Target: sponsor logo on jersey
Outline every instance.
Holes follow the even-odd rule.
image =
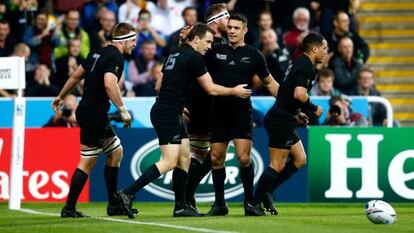
[[[131,161],[131,173],[134,179],[139,178],[146,170],[149,167],[161,159],[161,154],[157,139],[155,139],[142,146],[134,155]],[[226,157],[225,166],[226,164],[225,195],[226,199],[232,198],[242,194],[244,192],[242,183],[240,177],[240,168],[233,144],[230,144]],[[144,187],[145,190],[159,197],[174,201],[174,193],[171,188],[172,186],[172,170],[151,183]],[[196,197],[198,201],[206,201],[210,202],[214,201],[214,189],[211,172],[203,178],[198,187]],[[255,176],[254,183],[256,184],[264,169],[263,161],[258,151],[252,148],[251,156],[253,164]]]
[[[245,63],[250,63],[250,57],[242,57],[240,60],[240,62]]]
[[[217,52],[216,57],[217,59],[222,60],[226,60],[227,56],[228,55],[222,54],[218,54]]]

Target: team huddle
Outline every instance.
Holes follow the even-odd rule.
[[[63,99],[81,79],[85,79],[84,94],[76,111],[76,115],[81,131],[81,159],[77,168],[72,176],[68,198],[61,212],[61,217],[85,217],[86,215],[76,209],[76,202],[101,152],[107,155],[104,175],[108,196],[107,212],[108,216],[125,215],[132,219],[139,211],[132,207],[135,194],[148,184],[173,169],[173,189],[175,196],[174,217],[222,216],[229,214],[229,210],[224,197],[224,183],[226,176],[224,164],[229,143],[233,141],[240,168],[240,175],[244,191],[244,210],[246,216],[265,216],[267,212],[272,215],[278,214],[273,202],[273,194],[277,187],[288,179],[300,168],[306,164],[306,154],[294,128],[299,124],[307,125],[310,113],[315,117],[320,117],[323,108],[312,103],[308,95],[317,74],[315,64],[323,62],[327,54],[327,42],[321,35],[310,34],[303,39],[304,53],[289,66],[281,82],[277,83],[268,70],[265,59],[261,52],[243,42],[247,29],[247,18],[240,14],[230,14],[222,4],[213,4],[206,12],[206,24],[199,24],[181,31],[181,45],[169,55],[162,68],[163,78],[158,80],[155,88],[159,94],[151,110],[151,121],[157,134],[161,151],[161,159],[150,167],[133,183],[129,186],[117,191],[118,172],[123,152],[121,143],[106,117],[111,102],[119,109],[125,128],[131,125],[131,118],[123,103],[117,83],[123,74],[123,55],[130,54],[136,43],[136,34],[134,28],[126,23],[120,23],[113,30],[112,43],[106,47],[90,53],[84,63],[76,69],[52,104],[55,111],[61,106]],[[253,185],[254,171],[250,156],[252,147],[253,123],[251,97],[254,76],[258,77],[264,86],[277,101],[267,113],[264,121],[269,140],[269,166],[261,175],[255,191]],[[206,214],[199,213],[195,199],[195,191],[202,178],[211,171],[215,193],[215,202]]]

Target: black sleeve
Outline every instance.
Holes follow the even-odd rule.
[[[90,71],[91,67],[93,63],[92,61],[91,63],[92,59],[92,53],[89,53],[86,59],[81,63],[82,67],[85,71]]]
[[[256,53],[255,60],[255,73],[260,77],[258,78],[263,79],[269,76],[270,73],[269,72],[267,65],[266,60],[261,52],[257,50],[255,50],[255,55]]]
[[[306,69],[306,67],[304,66],[301,67],[300,66],[298,70],[297,68],[297,72],[295,76],[296,82],[296,86],[300,86],[306,88],[308,88],[310,80],[312,79],[312,74],[314,73],[310,70]]]
[[[190,56],[190,61],[188,62],[190,65],[190,67],[189,67],[192,73],[192,76],[196,78],[200,77],[206,73],[207,73],[207,70],[205,66],[203,58],[199,55],[195,53],[194,52],[192,56]]]
[[[121,63],[123,66],[122,60],[119,56],[113,57],[114,56],[107,58],[107,62],[105,67],[104,74],[108,72],[111,73],[112,73],[116,76],[120,78],[122,75],[122,73],[118,73],[122,70]]]

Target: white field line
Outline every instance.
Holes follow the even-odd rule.
[[[177,225],[159,223],[151,222],[145,222],[129,220],[118,219],[106,217],[93,217],[93,216],[89,218],[100,220],[114,222],[126,223],[140,225],[147,225],[161,227],[177,229],[195,232],[219,233],[238,233],[234,231],[225,231],[194,227],[183,226]],[[60,217],[60,214],[54,213],[42,212],[30,209],[25,209],[21,208],[23,209],[17,210],[26,213],[40,215],[52,216],[56,217]]]

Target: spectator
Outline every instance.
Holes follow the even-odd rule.
[[[152,3],[147,0],[147,8],[151,13],[153,21],[152,19],[151,25],[158,31],[164,35],[167,36],[184,26],[184,21],[182,17],[182,13],[185,8],[193,5],[193,0],[157,0],[157,5],[148,5],[148,3]]]
[[[381,96],[380,92],[376,89],[374,81],[374,71],[367,67],[363,67],[358,74],[358,86],[351,95],[370,96]],[[387,115],[385,107],[379,103],[369,103],[370,112],[370,116],[369,118],[371,125],[378,126],[386,126],[386,121]]]
[[[63,107],[61,110],[60,107],[44,126],[45,127],[65,127],[69,128],[73,127],[77,127],[78,125],[76,118],[75,112],[78,104],[77,105],[77,100],[75,95],[69,94],[64,98],[63,103]]]
[[[116,3],[112,0],[89,0],[91,1],[86,1],[83,7],[82,16],[82,27],[88,32],[93,32],[99,30],[99,23],[100,17],[102,13],[103,12],[107,10],[111,11],[116,15],[118,12],[118,7]]]
[[[59,90],[63,87],[70,75],[84,60],[80,55],[81,45],[81,41],[75,38],[70,40],[68,46],[68,54],[60,58],[55,60],[56,70],[55,77],[53,83],[58,86]],[[79,96],[83,95],[83,79],[73,90],[72,94]]]
[[[35,15],[38,7],[38,3],[37,0],[16,0],[15,3],[17,3],[17,7],[12,10],[9,11],[7,16],[9,23],[10,21],[11,34],[15,37],[18,42],[21,42],[23,38],[24,31],[30,26],[31,26],[33,21],[34,21]]]
[[[9,56],[12,57],[23,57],[27,64],[28,59],[30,55],[30,49],[26,44],[22,43],[19,43],[13,47],[13,53]],[[0,97],[12,97],[16,96],[16,91],[14,90],[10,90],[0,89]],[[29,75],[26,75],[26,79],[27,77]]]
[[[303,54],[303,48],[302,43],[304,38],[311,32],[309,28],[310,18],[310,13],[308,9],[303,7],[299,7],[294,11],[292,16],[293,20],[294,27],[283,35],[284,44],[289,51],[291,55],[291,59],[294,60],[302,54]]]
[[[334,71],[335,77],[334,87],[338,89],[342,93],[346,94],[350,94],[357,86],[357,78],[359,70],[361,69],[363,65],[353,57],[353,44],[352,40],[348,37],[344,37],[340,39],[338,46],[338,50],[339,54],[333,57],[330,64],[330,68]]]
[[[36,69],[34,73],[34,82],[29,85],[27,85],[26,90],[26,96],[37,96],[41,97],[56,96],[59,92],[59,87],[52,83],[51,80],[51,72],[50,68],[46,65],[44,64],[40,64]]]
[[[45,64],[51,67],[52,61],[52,55],[53,47],[59,43],[59,37],[48,25],[48,16],[46,12],[39,11],[35,18],[35,24],[27,28],[24,34],[23,41],[29,46],[31,50],[31,54],[29,60],[30,67],[29,70],[34,70],[36,66],[40,63]]]
[[[123,23],[123,22],[131,24],[135,29],[138,25],[138,15],[141,9],[138,4],[138,1],[136,0],[126,0],[126,2],[119,6],[118,17],[119,22]]]
[[[273,29],[275,32],[277,36],[277,40],[280,48],[284,48],[283,37],[282,29],[280,27],[276,27],[273,23],[273,20],[271,12],[267,11],[264,11],[259,14],[259,15],[257,23],[258,24],[259,32],[259,37],[261,41],[262,37],[262,35],[261,37],[262,32],[267,31],[265,30]]]
[[[116,23],[116,17],[115,15],[112,11],[106,10],[101,13],[100,20],[100,26],[99,30],[95,31],[96,32],[90,34],[91,36],[91,50],[94,50],[103,47],[107,46],[111,40],[111,34],[114,27]]]
[[[136,96],[141,96],[143,95],[140,91],[147,83],[152,81],[151,78],[151,70],[154,65],[158,59],[156,55],[156,45],[154,41],[144,41],[140,49],[140,55],[134,59],[129,62],[128,69],[128,81],[132,82],[134,91]]]
[[[13,49],[15,46],[17,42],[16,41],[12,35],[10,35],[10,25],[8,21],[4,20],[0,20],[0,57],[6,57],[13,53]]]
[[[326,39],[327,39],[330,49],[334,54],[338,54],[338,43],[342,37],[349,37],[352,41],[354,46],[353,49],[353,56],[357,59],[365,63],[369,57],[370,51],[367,43],[355,32],[350,30],[350,23],[349,16],[345,12],[341,11],[334,16],[333,21],[334,29],[331,35],[327,35]]]
[[[279,47],[278,40],[276,33],[273,29],[268,29],[261,32],[261,43],[262,47],[261,51],[265,57],[269,70],[275,80],[279,83],[283,80],[285,71],[290,63],[289,53],[287,49],[282,49]]]
[[[344,95],[332,96],[329,101],[330,107],[324,125],[351,126],[369,126],[369,123],[367,119],[359,113],[353,112],[351,106],[351,100],[347,96]]]
[[[55,47],[54,54],[55,60],[68,54],[68,43],[70,39],[77,38],[81,40],[81,56],[85,59],[90,49],[90,40],[88,35],[79,25],[80,15],[78,11],[74,10],[71,10],[66,13],[63,26],[61,32],[59,32],[59,40],[60,38],[59,46]]]
[[[156,54],[160,56],[162,55],[162,48],[166,47],[166,42],[164,37],[161,33],[161,32],[155,30],[153,26],[151,26],[151,13],[147,10],[144,9],[139,12],[138,20],[139,20],[138,24],[137,29],[138,34],[137,45],[134,51],[134,57],[138,57],[140,53],[140,49],[143,42],[147,40],[151,40],[156,42],[157,47],[157,52]]]
[[[197,9],[194,7],[187,7],[183,10],[182,15],[183,19],[185,23],[185,26],[194,26],[197,22]],[[165,55],[169,55],[173,50],[177,48],[179,44],[181,28],[170,35],[168,39],[167,46],[164,53]]]
[[[335,78],[335,76],[332,70],[328,68],[324,68],[319,71],[319,72],[317,80],[317,85],[316,85],[312,88],[310,92],[312,96],[329,96],[340,95],[340,92],[336,89],[333,86]]]

